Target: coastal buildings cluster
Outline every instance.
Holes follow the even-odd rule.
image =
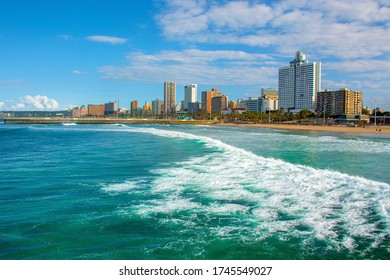
[[[363,114],[363,95],[361,91],[342,88],[335,90],[327,89],[322,91],[321,78],[321,62],[310,62],[304,52],[298,51],[289,65],[279,68],[278,77],[278,88],[262,88],[259,96],[245,99],[229,100],[228,94],[223,93],[215,88],[198,93],[198,84],[189,84],[184,86],[182,98],[179,98],[177,84],[173,81],[165,81],[163,87],[163,99],[158,99],[147,101],[142,105],[136,100],[129,101],[130,109],[120,109],[119,100],[97,105],[91,104],[70,109],[71,117],[101,117],[108,116],[149,117],[171,117],[181,115],[192,115],[196,114],[211,115],[227,115],[231,113],[236,113],[240,114],[245,112],[266,113],[281,111],[296,114],[304,110],[318,115],[329,116],[335,116],[344,115],[346,119]]]

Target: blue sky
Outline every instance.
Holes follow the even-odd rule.
[[[390,0],[309,0],[263,1],[145,0],[141,1],[123,0],[100,1],[96,0],[38,1],[15,1],[0,2],[0,110],[18,109],[23,110],[39,109],[44,110],[64,109],[74,105],[99,104],[119,99],[120,107],[128,108],[130,101],[137,100],[142,104],[157,98],[163,99],[163,81],[177,81],[177,101],[183,100],[185,84],[198,83],[198,98],[201,91],[217,87],[232,100],[260,95],[261,87],[277,87],[278,68],[288,65],[298,50],[306,52],[309,61],[322,61],[322,89],[337,89],[343,87],[363,91],[364,106],[390,108]]]

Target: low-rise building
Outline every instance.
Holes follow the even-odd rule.
[[[261,112],[277,111],[278,109],[278,96],[277,94],[267,93],[263,93],[261,99]]]

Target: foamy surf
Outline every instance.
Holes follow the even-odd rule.
[[[159,175],[150,185],[150,194],[159,195],[159,200],[152,203],[146,201],[131,208],[132,213],[153,216],[160,214],[169,215],[170,219],[190,220],[196,223],[198,215],[219,221],[217,226],[210,226],[210,232],[223,236],[238,235],[244,240],[261,240],[277,234],[281,239],[296,238],[326,240],[332,248],[353,250],[357,247],[365,246],[365,251],[380,246],[389,238],[390,188],[388,184],[374,181],[329,170],[320,170],[310,167],[288,163],[281,160],[262,157],[212,138],[176,131],[151,128],[128,128],[130,132],[146,133],[162,137],[200,142],[211,150],[208,154],[193,158],[184,162],[177,162],[171,167],[151,170],[152,173]],[[362,238],[369,241],[368,245],[359,243]],[[120,192],[121,188],[114,190]],[[226,219],[231,222],[224,223]]]

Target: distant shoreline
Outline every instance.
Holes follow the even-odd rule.
[[[258,123],[254,124],[246,123],[220,123],[215,121],[205,120],[194,120],[188,121],[184,120],[164,119],[133,119],[111,118],[4,118],[4,123],[21,124],[62,124],[66,123],[87,124],[163,124],[186,125],[207,125],[224,126],[247,127],[264,128],[284,130],[309,131],[330,132],[354,134],[390,134],[390,126],[385,126],[379,125],[375,127],[373,125],[365,127],[351,127],[344,125],[331,125],[333,126],[324,125],[288,124],[278,123]]]
[[[168,119],[135,119],[113,118],[4,118],[4,123],[21,124],[65,124],[69,123],[84,124],[181,124],[204,125],[210,125],[215,123],[215,121],[203,120],[196,120],[188,121],[184,120]]]

